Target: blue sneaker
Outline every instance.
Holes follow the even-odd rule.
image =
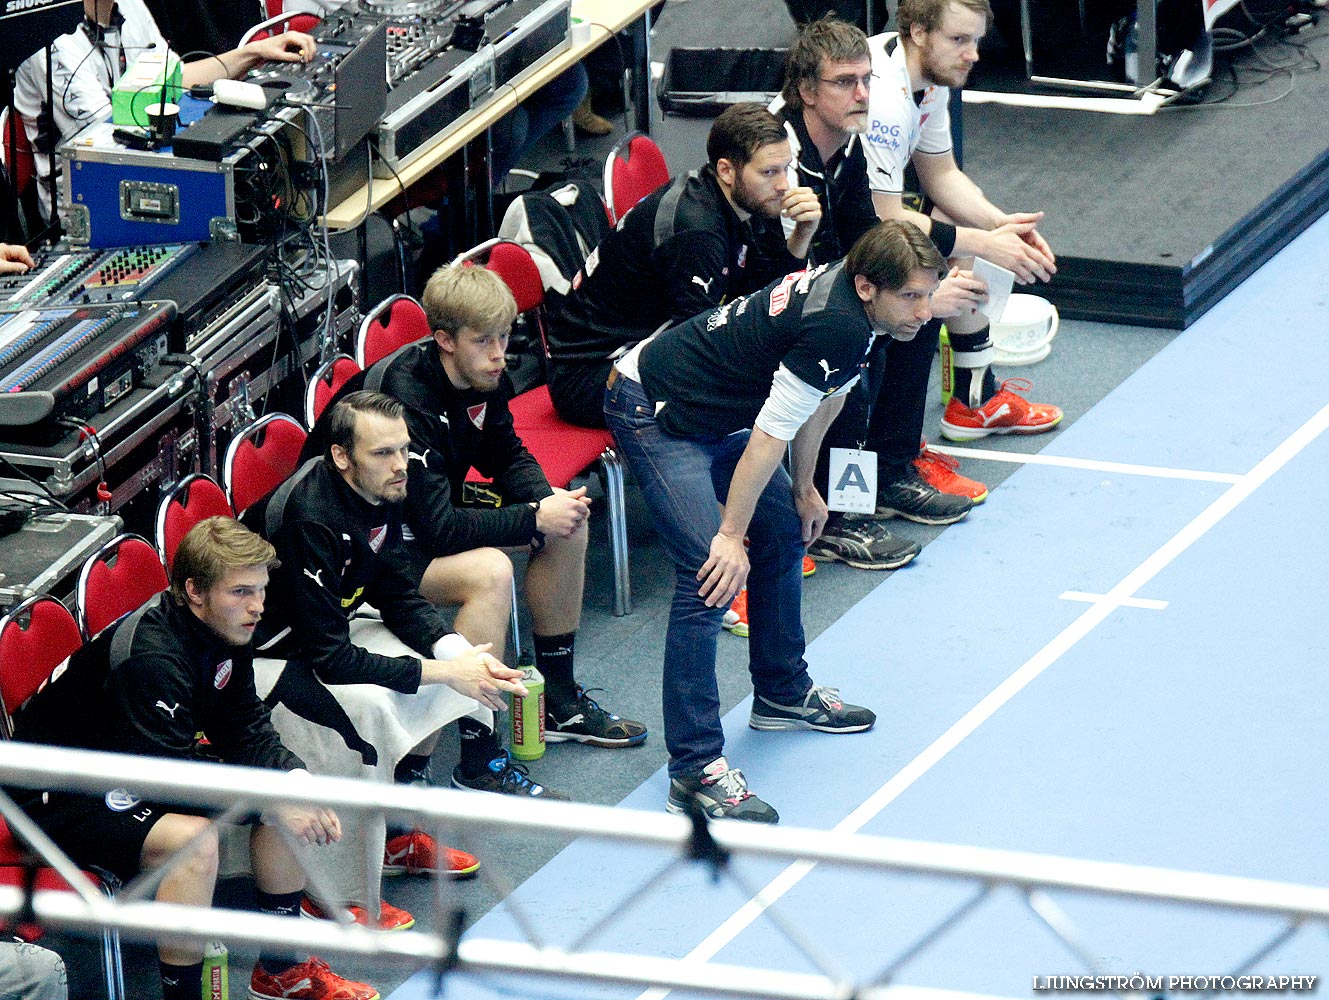
[[[502,755],[490,761],[487,769],[476,777],[466,777],[458,770],[454,770],[451,784],[456,788],[523,796],[562,801],[570,801],[568,796],[553,790],[529,778],[527,768],[513,761],[506,751]]]

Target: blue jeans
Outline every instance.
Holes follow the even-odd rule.
[[[528,150],[575,111],[587,93],[588,80],[585,68],[579,62],[551,81],[491,127],[491,182],[496,188]]]
[[[698,572],[707,559],[734,471],[748,441],[749,431],[718,438],[685,438],[666,433],[655,419],[654,408],[638,382],[619,376],[605,395],[604,414],[623,457],[637,481],[659,537],[675,569],[675,587],[665,648],[662,697],[670,776],[697,771],[723,753],[724,742],[716,674],[716,641],[726,607],[707,607],[699,594]],[[755,692],[782,705],[800,702],[810,688],[801,615],[802,563],[803,551],[801,522],[794,505],[791,481],[783,467],[778,467],[761,495],[748,529],[750,568],[748,590],[750,672]]]

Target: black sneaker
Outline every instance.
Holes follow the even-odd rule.
[[[765,731],[810,730],[832,733],[852,733],[866,731],[874,725],[876,717],[872,711],[864,707],[843,703],[837,688],[813,685],[799,705],[779,705],[755,693],[749,721],[750,728]]]
[[[927,482],[912,464],[898,478],[878,486],[876,513],[879,517],[897,516],[919,523],[933,525],[951,524],[964,518],[975,504],[967,497],[944,493]]]
[[[478,776],[469,778],[464,776],[459,769],[453,771],[452,786],[456,788],[541,798],[550,800],[569,801],[569,797],[530,779],[526,767],[513,761],[507,751],[490,762],[487,769]]]
[[[892,535],[879,521],[865,515],[842,514],[829,519],[821,536],[808,547],[808,555],[816,561],[841,561],[854,568],[865,570],[894,570],[910,563],[922,549],[917,543]]]
[[[687,813],[690,803],[697,805],[711,818],[725,818],[772,824],[778,822],[778,814],[774,808],[749,791],[741,770],[730,768],[725,758],[721,756],[697,772],[672,778],[666,808],[670,813]]]
[[[622,718],[601,708],[596,701],[590,698],[587,691],[578,684],[576,701],[565,709],[550,708],[546,711],[545,738],[547,743],[573,741],[603,748],[616,748],[638,746],[647,739],[647,727],[640,722]]]

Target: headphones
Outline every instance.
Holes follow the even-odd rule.
[[[122,29],[125,22],[125,18],[117,5],[112,1],[109,25],[102,26],[98,20],[86,15],[82,25],[85,32],[94,46],[101,48],[107,43],[106,35],[111,32],[119,33]],[[96,5],[100,10],[100,0]]]

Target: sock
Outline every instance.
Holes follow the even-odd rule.
[[[426,754],[406,754],[398,764],[394,773],[394,782],[401,784],[429,785],[428,770],[430,756]],[[412,832],[416,827],[410,823],[405,825],[395,822],[389,822],[386,829],[387,838],[391,839]]]
[[[202,962],[188,965],[170,965],[159,959],[159,972],[164,1000],[198,1000],[202,987]]]
[[[547,707],[562,709],[575,704],[577,699],[577,686],[574,675],[574,654],[575,632],[561,635],[547,636],[533,636],[536,665],[545,680],[545,698]]]
[[[461,740],[458,770],[464,778],[474,778],[485,772],[490,762],[504,754],[494,730],[467,716],[458,719],[458,727]]]
[[[990,368],[995,352],[990,339],[990,328],[986,326],[971,334],[949,333],[953,369],[951,378],[952,394],[969,407],[979,407],[996,393],[995,377]]]
[[[395,769],[394,778],[394,783],[425,785],[429,784],[428,773],[430,755],[413,753],[405,755]]]
[[[264,914],[293,917],[298,917],[301,902],[304,895],[303,889],[287,893],[268,893],[259,888],[257,895],[259,912]],[[275,954],[263,949],[260,953],[258,963],[268,974],[275,976],[280,975],[298,964],[301,960],[288,954]]]

